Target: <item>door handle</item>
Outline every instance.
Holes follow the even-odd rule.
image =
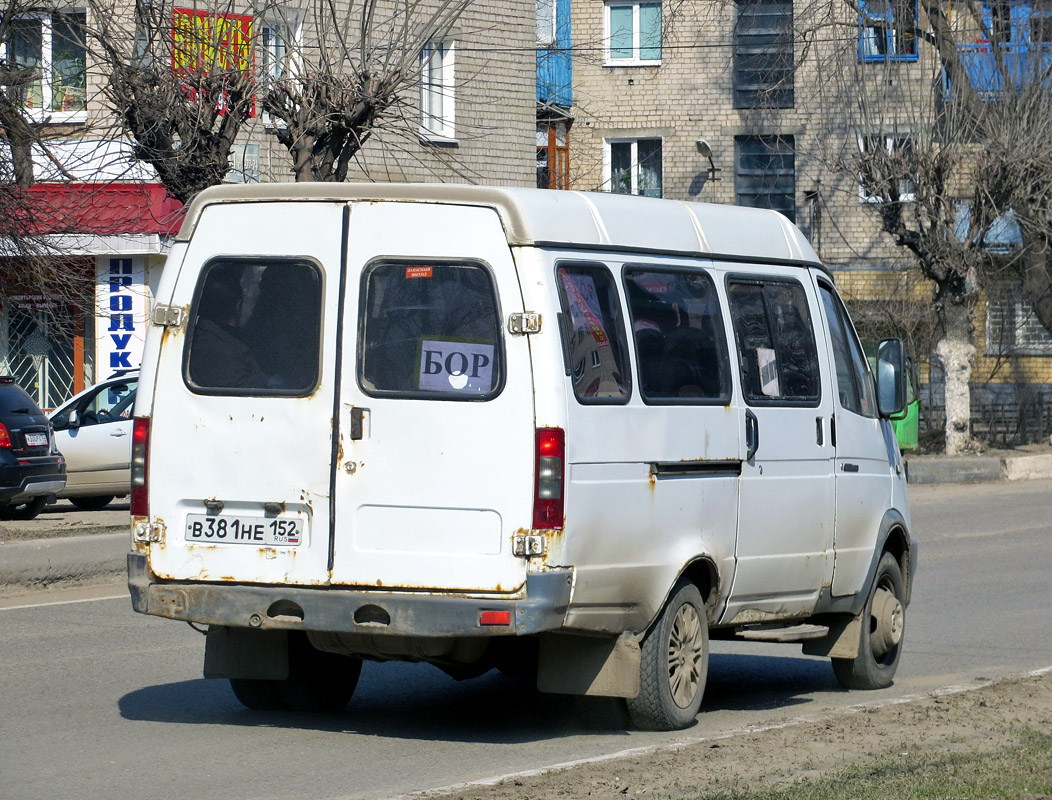
[[[858,473],[860,468],[859,465],[851,463],[842,463],[842,471],[850,473]]]
[[[365,435],[365,422],[368,409],[353,406],[350,410],[350,440],[362,440]]]
[[[758,419],[751,410],[746,410],[746,440],[747,450],[746,461],[752,461],[759,447],[759,430]]]
[[[119,428],[113,431],[109,434],[114,437],[122,437],[127,435],[127,431]]]
[[[824,444],[824,435],[823,420],[821,416],[816,417],[816,437],[817,445],[821,448]]]

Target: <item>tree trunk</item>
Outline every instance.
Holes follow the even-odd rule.
[[[945,378],[945,452],[949,455],[960,454],[969,450],[971,445],[970,423],[971,413],[970,381],[976,350],[971,341],[972,327],[972,303],[963,297],[942,298],[936,304],[944,335],[935,348],[935,355],[943,367]]]

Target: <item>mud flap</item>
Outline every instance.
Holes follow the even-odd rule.
[[[540,645],[537,685],[539,691],[549,693],[618,697],[635,697],[639,691],[640,647],[635,637],[625,634],[617,638],[605,638],[554,634],[541,636]]]
[[[843,659],[853,659],[858,656],[861,644],[862,624],[862,614],[855,617],[828,623],[831,632],[824,637],[803,642],[803,653],[807,655],[824,656]]]
[[[286,630],[256,630],[218,626],[211,626],[207,632],[204,665],[204,678],[227,678],[284,680],[289,674],[288,651],[288,635]]]

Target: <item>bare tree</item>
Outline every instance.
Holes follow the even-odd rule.
[[[257,81],[254,65],[255,36],[250,15],[235,13],[235,5],[224,0],[187,7],[171,0],[135,0],[133,17],[127,14],[127,4],[118,0],[90,0],[95,55],[104,74],[104,91],[123,133],[133,142],[134,157],[151,165],[170,194],[185,203],[204,188],[220,183],[230,168],[230,154],[235,140],[255,108]]]
[[[418,120],[406,111],[415,106],[421,79],[421,54],[430,46],[441,47],[471,0],[296,0],[279,4],[264,0],[241,7],[230,0],[207,0],[186,11],[178,0],[136,0],[134,24],[119,12],[122,0],[91,0],[99,60],[106,75],[106,93],[125,134],[134,141],[136,157],[152,165],[168,190],[185,203],[202,189],[223,181],[234,142],[260,112],[267,115],[271,131],[291,155],[293,173],[297,181],[344,181],[359,150],[379,126],[402,127],[417,136]]]
[[[351,163],[375,129],[381,126],[404,126],[415,136],[418,122],[407,110],[413,108],[422,80],[439,100],[447,89],[441,85],[441,67],[435,60],[471,0],[349,0],[345,4],[327,0],[316,5],[300,42],[294,43],[288,69],[272,78],[261,105],[278,123],[275,135],[291,154],[296,181],[344,181]]]

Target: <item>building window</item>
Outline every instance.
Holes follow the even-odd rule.
[[[735,138],[736,156],[735,191],[738,205],[779,211],[789,219],[795,222],[795,145],[793,136],[741,136]]]
[[[421,84],[420,105],[421,109],[420,128],[421,136],[427,139],[455,139],[454,54],[454,44],[433,42],[425,46],[421,52]]]
[[[643,138],[639,139],[627,139],[607,140],[605,149],[606,165],[605,174],[607,178],[605,190],[615,193],[640,195],[658,197],[662,197],[662,140],[658,138]]]
[[[862,202],[877,203],[902,202],[913,202],[915,194],[915,174],[912,141],[908,135],[890,135],[877,134],[858,137],[860,173],[859,197]]]
[[[604,40],[606,44],[605,60],[607,66],[640,66],[660,64],[662,55],[662,19],[660,2],[608,2],[605,6],[604,29]]]
[[[289,46],[293,39],[292,30],[281,26],[264,23],[260,29],[259,43],[257,55],[259,67],[259,76],[263,91],[270,89],[275,83],[287,77],[289,70]]]
[[[35,74],[30,82],[17,90],[23,109],[32,116],[42,117],[46,115],[59,122],[83,117],[86,107],[86,70],[85,11],[70,11],[61,13],[24,15],[12,21],[4,55],[19,68],[32,70]]]
[[[225,177],[225,181],[239,183],[257,183],[261,181],[260,144],[245,143],[247,144],[232,144],[230,156],[230,170]]]
[[[916,30],[918,21],[918,0],[860,0],[859,56],[861,60],[869,62],[900,61],[915,61],[918,57]]]
[[[791,0],[736,0],[737,16],[734,35],[734,103],[736,108],[791,108],[794,104],[793,8]]]
[[[537,187],[544,189],[569,189],[569,122],[564,121],[537,124]]]
[[[986,313],[986,350],[989,355],[1052,355],[1052,336],[1041,323],[1031,306],[1022,296],[1022,289],[1018,284],[992,285],[988,290]]]
[[[1052,0],[1034,0],[1029,22],[1030,26],[1029,35],[1032,44],[1047,46],[1052,44]]]
[[[536,44],[540,47],[550,47],[555,46],[557,38],[556,30],[557,8],[557,0],[537,0],[536,7]]]

